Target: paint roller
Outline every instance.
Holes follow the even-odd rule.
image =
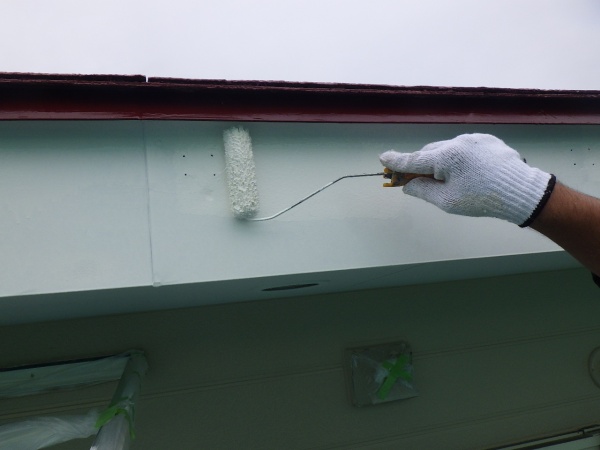
[[[273,219],[292,209],[336,183],[344,179],[375,176],[383,176],[391,181],[383,184],[384,187],[391,187],[402,186],[417,177],[426,177],[433,178],[433,175],[398,173],[385,168],[383,172],[348,175],[341,176],[315,191],[288,207],[270,216],[258,218],[254,217],[259,211],[259,198],[256,177],[256,168],[253,155],[251,138],[248,130],[242,127],[232,127],[224,131],[223,137],[226,167],[226,179],[228,187],[231,209],[236,218],[253,221],[264,221]]]

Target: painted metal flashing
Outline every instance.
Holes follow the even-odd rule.
[[[600,91],[555,91],[522,89],[438,87],[418,86],[414,87],[328,83],[308,83],[273,81],[194,80],[170,78],[147,78],[142,75],[68,75],[0,73],[0,120],[207,120],[294,122],[397,123],[508,124],[600,124]]]

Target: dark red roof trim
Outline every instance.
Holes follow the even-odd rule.
[[[397,86],[259,81],[195,80],[113,75],[64,75],[0,73],[0,120],[87,120],[102,119],[281,121],[381,123],[511,123],[534,124],[600,124],[600,91],[554,91],[488,88],[406,87]]]

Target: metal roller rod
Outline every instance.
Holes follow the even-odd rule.
[[[264,221],[273,219],[292,209],[314,196],[321,192],[327,188],[340,181],[347,178],[365,177],[372,176],[382,176],[384,175],[383,171],[378,173],[361,174],[351,175],[346,175],[332,181],[305,197],[300,200],[294,204],[282,210],[277,213],[270,216],[258,218],[247,218],[244,220],[253,221]]]

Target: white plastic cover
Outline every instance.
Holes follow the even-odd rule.
[[[99,415],[98,410],[92,410],[88,413],[80,415],[71,415],[47,417],[37,417],[15,423],[11,423],[0,426],[0,450],[36,450],[60,443],[79,438],[85,438],[96,434],[98,430],[95,425]]]
[[[127,450],[133,437],[134,432],[133,428],[135,416],[135,405],[140,392],[142,379],[145,375],[148,369],[148,365],[145,357],[142,352],[132,352],[129,360],[119,384],[116,390],[110,407],[101,414],[100,422],[108,418],[108,422],[102,426],[90,450]]]
[[[126,416],[124,415],[117,415],[106,425],[102,427],[95,440],[90,450],[129,450],[131,440],[130,425]]]
[[[85,361],[81,361],[11,369],[0,371],[0,398],[16,397],[37,394],[45,391],[66,388],[75,388],[81,386],[117,380],[121,377],[130,355],[126,353],[118,355]]]
[[[93,449],[104,450],[127,450],[133,434],[133,424],[135,413],[135,403],[141,387],[141,380],[149,368],[143,352],[134,350],[117,356],[81,361],[11,369],[0,372],[0,397],[15,397],[43,392],[51,389],[68,388],[120,379],[110,407],[102,413],[92,409],[88,414],[33,418],[0,426],[0,450],[36,450],[74,439],[88,437],[98,433]]]

